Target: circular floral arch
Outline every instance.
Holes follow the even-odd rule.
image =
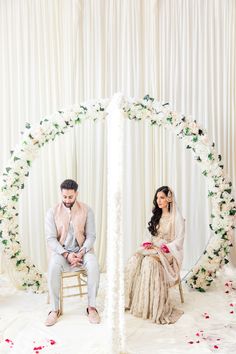
[[[168,104],[162,104],[147,94],[142,100],[136,100],[123,98],[122,107],[125,118],[132,120],[148,120],[152,126],[161,126],[173,130],[178,137],[183,140],[187,149],[191,149],[194,157],[199,163],[202,173],[207,180],[208,188],[208,195],[212,203],[212,209],[210,227],[214,233],[200,259],[189,273],[187,279],[188,286],[204,292],[211,284],[219,268],[228,262],[229,249],[231,245],[230,232],[234,227],[234,216],[236,212],[236,207],[232,191],[232,182],[225,177],[220,155],[217,154],[214,144],[209,142],[206,131],[198,126],[196,122],[176,112],[171,111]],[[35,292],[43,292],[45,284],[43,275],[38,271],[35,265],[31,264],[23,254],[18,236],[18,201],[20,192],[24,187],[24,182],[29,173],[32,162],[41,148],[47,143],[71,128],[87,119],[106,119],[109,100],[100,100],[74,106],[69,109],[57,112],[41,120],[38,126],[34,127],[27,123],[21,142],[11,154],[11,158],[5,168],[0,181],[0,243],[3,248],[4,255],[12,263],[19,275],[19,283],[23,289],[31,289]]]

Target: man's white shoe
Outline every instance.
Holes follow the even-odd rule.
[[[46,326],[50,326],[54,325],[57,321],[60,315],[60,312],[58,311],[50,311],[46,320],[45,323]]]
[[[90,323],[95,324],[99,324],[101,320],[100,321],[100,317],[97,310],[95,308],[93,309],[88,309],[87,307],[87,312],[88,318]]]

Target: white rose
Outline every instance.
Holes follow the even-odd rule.
[[[193,134],[197,134],[198,133],[198,129],[199,129],[196,123],[194,122],[190,122],[188,125],[188,126]]]
[[[208,136],[204,134],[204,136],[203,134],[200,138],[201,143],[205,145],[209,146],[210,143],[209,140]]]

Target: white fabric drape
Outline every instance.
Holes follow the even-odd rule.
[[[236,144],[235,103],[236,61],[235,50],[236,4],[234,0],[59,0],[8,0],[1,0],[0,5],[0,91],[1,113],[0,168],[4,167],[20,136],[26,121],[36,124],[44,116],[66,106],[93,98],[110,97],[116,92],[122,92],[126,95],[141,97],[148,93],[162,101],[170,103],[173,109],[190,115],[206,128],[210,137],[216,144],[218,151],[222,154],[226,170],[236,186],[236,167],[235,160]],[[129,122],[125,123],[124,180],[124,222],[126,259],[134,251],[141,240],[147,219],[150,214],[154,192],[161,185],[170,185],[176,193],[177,201],[186,220],[185,256],[183,265],[187,270],[198,259],[210,235],[208,216],[210,212],[205,181],[190,153],[174,135],[159,128],[151,128],[144,122]],[[80,198],[95,210],[97,229],[96,249],[101,267],[105,266],[106,224],[106,123],[87,122],[83,126],[77,127],[44,148],[34,164],[21,197],[19,221],[22,243],[25,251],[42,270],[46,270],[46,254],[44,230],[44,216],[48,208],[59,200],[59,183],[66,178],[74,178],[79,181]]]

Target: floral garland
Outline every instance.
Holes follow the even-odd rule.
[[[123,111],[126,117],[133,120],[149,120],[150,124],[173,129],[179,138],[183,140],[187,149],[192,149],[195,159],[199,162],[203,175],[207,178],[208,188],[208,197],[212,200],[211,229],[215,232],[201,258],[190,272],[187,282],[190,286],[200,291],[204,291],[210,286],[220,267],[228,262],[229,248],[231,244],[230,233],[234,227],[236,211],[236,206],[232,191],[232,183],[224,174],[221,156],[217,154],[214,144],[209,143],[206,131],[198,126],[196,121],[170,110],[168,104],[162,104],[147,94],[142,100],[124,99]],[[20,190],[24,188],[24,181],[29,174],[29,170],[41,147],[77,124],[81,124],[86,119],[105,119],[108,100],[102,100],[79,105],[44,118],[34,130],[30,124],[26,122],[26,130],[20,143],[12,154],[0,181],[0,243],[3,247],[5,256],[12,262],[19,274],[19,282],[22,288],[31,289],[36,292],[44,290],[45,282],[44,277],[24,255],[18,238],[17,207]]]
[[[122,108],[123,100],[123,96],[118,93],[112,99],[107,109],[108,114],[107,119],[107,144],[109,148],[107,150],[107,194],[108,196],[107,203],[107,278],[108,288],[106,294],[107,331],[108,337],[107,343],[108,345],[108,353],[115,353],[123,354],[127,353],[126,349],[125,340],[124,302],[124,296],[123,247],[123,211],[122,207],[123,203],[123,142],[124,138],[123,125],[124,116]]]
[[[22,251],[18,235],[18,213],[17,206],[20,192],[24,187],[25,178],[29,175],[29,170],[41,147],[50,141],[52,141],[59,135],[63,135],[67,129],[73,127],[77,124],[81,124],[86,118],[95,120],[105,118],[105,110],[108,100],[104,100],[100,102],[92,102],[78,106],[64,111],[59,111],[52,115],[41,120],[38,126],[34,128],[28,123],[25,124],[26,129],[21,140],[20,144],[16,147],[15,151],[11,151],[11,157],[6,167],[0,180],[0,243],[3,249],[3,254],[15,269],[17,274],[17,282],[22,289],[30,289],[34,292],[41,292],[45,290],[45,278],[25,256]]]
[[[189,273],[186,281],[189,286],[203,292],[209,287],[216,276],[216,272],[225,264],[229,263],[228,256],[231,245],[232,247],[231,234],[235,224],[236,206],[232,190],[232,183],[224,174],[221,155],[217,154],[214,143],[210,143],[206,131],[197,125],[196,121],[192,121],[189,117],[184,116],[176,112],[170,111],[168,103],[162,104],[147,94],[142,100],[128,103],[124,109],[129,119],[136,120],[141,120],[143,119],[150,120],[151,125],[162,126],[174,130],[177,136],[184,141],[186,148],[192,150],[194,157],[199,163],[203,175],[207,178],[208,192],[208,196],[211,200],[212,204],[211,223],[209,226],[214,233],[200,259]]]

